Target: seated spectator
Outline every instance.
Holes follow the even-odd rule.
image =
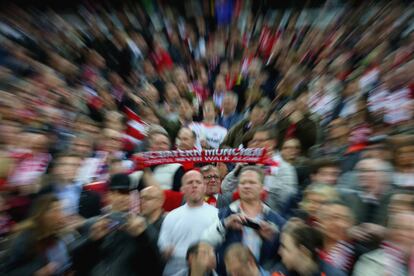
[[[278,229],[281,229],[285,221],[282,217],[261,202],[261,193],[263,190],[263,181],[264,177],[262,169],[252,166],[247,166],[242,169],[240,173],[240,180],[238,186],[240,200],[232,203],[227,207],[220,209],[219,215],[215,223],[210,226],[203,234],[202,239],[210,242],[216,246],[219,256],[223,256],[223,252],[233,243],[241,242],[249,248],[259,264],[263,265],[272,260],[278,247]],[[224,269],[223,260],[219,259],[218,273],[222,273]]]
[[[238,95],[232,92],[227,92],[229,93],[226,93],[223,99],[221,111],[221,114],[218,118],[217,123],[221,126],[229,130],[242,119],[241,115],[237,113],[236,109],[238,102]]]
[[[199,240],[204,230],[214,223],[217,217],[217,209],[214,207],[204,202],[204,198],[206,190],[206,186],[203,181],[201,173],[193,170],[186,173],[182,179],[183,183],[181,189],[184,194],[186,204],[170,212],[165,218],[162,224],[158,242],[159,247],[167,261],[163,275],[173,275],[187,267],[185,258],[188,248],[195,242]]]
[[[322,246],[322,235],[317,230],[306,225],[301,225],[299,224],[284,230],[281,235],[281,245],[279,251],[282,261],[282,263],[275,266],[271,271],[275,272],[271,275],[284,275],[288,276],[298,275],[302,276],[311,275],[341,276],[346,274],[328,264],[319,258],[319,250]]]
[[[192,245],[187,249],[186,259],[188,267],[182,270],[175,274],[175,276],[195,276],[199,275],[212,276],[217,276],[217,273],[215,272],[216,262],[215,256],[214,249],[210,244],[203,242],[199,242]]]
[[[226,267],[227,275],[254,276],[267,276],[270,274],[263,269],[263,268],[259,266],[254,256],[251,251],[248,247],[244,245],[239,243],[232,244],[226,251],[224,258]]]
[[[396,213],[391,216],[387,229],[386,239],[382,244],[380,248],[372,252],[370,252],[362,256],[357,263],[353,275],[356,276],[393,275],[409,275],[410,263],[413,260],[410,260],[414,244],[414,214],[411,212],[403,212],[401,213]]]

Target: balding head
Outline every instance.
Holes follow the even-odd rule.
[[[199,206],[203,204],[203,199],[206,191],[206,187],[203,181],[203,178],[201,173],[195,170],[191,170],[185,174],[182,178],[182,182],[181,191],[183,192],[186,199],[187,203],[190,207],[195,207]]]
[[[158,186],[153,185],[145,188],[140,192],[140,194],[141,214],[147,218],[147,219],[151,219],[152,216],[157,213],[162,213],[162,207],[164,203],[164,193],[162,189]]]

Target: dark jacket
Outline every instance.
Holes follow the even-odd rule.
[[[243,239],[242,235],[242,231],[227,229],[224,226],[224,220],[232,214],[240,213],[240,201],[235,201],[227,207],[219,210],[217,223],[213,225],[204,233],[202,238],[213,244],[217,245],[216,250],[218,257],[218,269],[219,275],[224,275],[224,254],[226,249],[232,244],[237,243],[241,243]],[[258,261],[259,265],[265,266],[278,259],[279,235],[277,234],[271,241],[263,240],[260,252],[260,258]],[[280,232],[286,222],[282,217],[263,204],[264,209],[263,220],[264,220],[273,224],[278,228],[278,233]]]
[[[312,120],[310,118],[308,114],[305,114],[303,119],[296,124],[296,128],[294,136],[300,141],[302,147],[302,151],[306,154],[310,147],[316,144],[317,136],[317,124]],[[280,146],[281,146],[286,136],[288,130],[291,125],[289,118],[284,118],[277,125],[279,133],[278,140]]]
[[[228,130],[230,129],[241,120],[243,119],[243,116],[237,113],[233,113],[233,114],[227,117],[225,117],[222,115],[218,118],[217,123]]]
[[[233,148],[237,148],[245,141],[249,138],[253,138],[255,128],[249,126],[250,121],[248,119],[244,119],[232,127],[227,134],[224,140],[220,146],[220,148],[226,147]]]
[[[54,249],[54,253],[59,256],[64,263],[60,264],[57,273],[53,275],[62,275],[70,269],[69,247],[67,245],[63,240],[57,237],[53,237],[40,241],[36,243],[31,230],[27,230],[18,235],[12,242],[4,257],[0,262],[0,275],[18,276],[23,275],[34,275],[39,270],[48,265],[51,260],[48,259],[48,253],[50,254],[49,250]]]
[[[156,235],[147,228],[142,234],[137,237],[133,237],[123,230],[115,230],[111,232],[101,240],[97,241],[90,240],[86,234],[83,239],[73,250],[73,267],[78,275],[135,275],[145,276],[146,275],[162,275],[163,266],[160,254],[157,245]],[[117,221],[122,224],[124,220],[120,218],[120,213],[116,213],[109,216],[110,221]],[[90,228],[97,219],[92,219],[85,228]],[[82,231],[87,233],[90,231]]]
[[[346,273],[342,271],[337,269],[323,261],[320,261],[319,266],[319,271],[311,275],[314,276],[344,276],[348,275]],[[278,263],[271,271],[272,275],[289,276],[299,276],[299,274],[295,272],[292,272],[288,271],[286,267],[281,263]]]

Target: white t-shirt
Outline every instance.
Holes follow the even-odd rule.
[[[185,259],[188,248],[193,244],[199,241],[203,232],[217,220],[218,214],[218,209],[204,202],[203,205],[199,207],[190,207],[186,204],[170,212],[165,218],[161,227],[158,243],[160,251],[164,251],[170,247],[174,247],[174,251],[165,268],[164,275],[172,275],[186,267],[186,263]]]
[[[201,148],[201,141],[203,140],[207,141],[207,144],[212,148],[217,149],[223,141],[225,137],[227,134],[227,129],[221,126],[216,124],[212,125],[204,123],[192,123],[189,127],[195,132],[197,136],[197,140],[196,144],[198,148]]]

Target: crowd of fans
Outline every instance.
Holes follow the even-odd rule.
[[[8,6],[0,12],[0,273],[6,275],[247,275],[322,275],[327,276],[414,275],[414,10],[412,5],[397,1],[363,1],[357,6],[332,6],[329,1],[314,13],[307,8],[284,11],[269,11],[263,1],[233,0],[185,1],[184,10],[160,1],[129,2],[116,6],[86,2],[73,13]],[[267,161],[262,164],[228,163],[178,163],[145,167],[139,153],[152,151],[219,149],[217,148],[265,148]]]

